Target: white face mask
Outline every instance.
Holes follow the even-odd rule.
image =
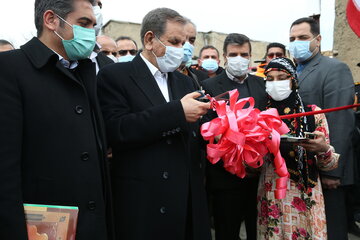
[[[96,18],[96,25],[94,27],[96,35],[97,37],[100,33],[101,29],[103,25],[103,16],[101,10],[102,9],[98,6],[93,6],[93,11]]]
[[[118,62],[118,59],[114,56],[111,54],[107,55],[107,57],[108,57],[116,63]]]
[[[164,56],[160,57],[157,57],[154,52],[152,52],[156,58],[157,63],[159,67],[159,70],[164,73],[172,72],[174,71],[181,65],[184,53],[183,47],[179,48],[174,47],[170,46],[167,46],[164,44],[155,36],[156,38],[166,49]]]
[[[250,60],[242,57],[241,56],[238,56],[234,57],[227,57],[227,69],[229,73],[235,77],[243,76],[244,75],[248,73],[248,71]]]
[[[281,101],[289,97],[289,96],[292,92],[291,88],[290,87],[290,81],[292,80],[283,80],[279,81],[266,81],[266,92],[270,95],[273,100],[277,101]]]

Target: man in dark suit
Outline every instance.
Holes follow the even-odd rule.
[[[185,25],[186,41],[185,45],[184,46],[184,56],[181,64],[179,68],[178,67],[178,71],[191,78],[196,86],[197,90],[201,90],[202,89],[201,85],[201,81],[202,81],[208,78],[206,74],[196,69],[191,67],[192,63],[192,58],[194,54],[194,47],[196,39],[197,32],[195,24],[188,19],[187,20],[187,24]]]
[[[256,239],[257,200],[257,190],[258,178],[256,175],[242,179],[226,171],[223,167],[222,161],[214,165],[208,164],[206,173],[207,181],[207,188],[211,197],[212,202],[216,240],[238,239],[241,222],[244,221],[246,225],[247,239]],[[264,110],[267,102],[264,80],[262,78],[248,74],[249,65],[251,54],[251,46],[249,38],[244,35],[234,33],[228,35],[225,40],[223,50],[226,61],[225,66],[225,71],[214,77],[208,79],[203,82],[204,91],[212,96],[216,96],[229,90],[238,89],[240,94],[239,98],[252,97],[255,99],[255,107]],[[210,112],[207,116],[209,121],[216,116],[216,112]]]
[[[186,239],[201,240],[211,240],[203,182],[202,165],[200,161],[200,140],[198,119],[208,111],[210,104],[194,100],[201,95],[195,91],[194,83],[187,77],[176,71],[180,64],[183,56],[182,46],[185,42],[184,26],[187,21],[175,11],[165,8],[160,8],[149,12],[143,19],[141,30],[143,49],[131,62],[119,63],[107,66],[98,73],[98,93],[107,130],[109,142],[113,150],[112,173],[114,196],[117,239],[136,240],[182,240]]]
[[[106,149],[104,132],[100,109],[96,96],[96,85],[95,66],[88,58],[95,44],[95,33],[93,29],[95,18],[90,0],[61,1],[57,0],[35,0],[35,22],[39,36],[34,38],[17,50],[1,53],[0,62],[2,69],[0,76],[0,205],[0,239],[14,239],[19,240],[28,239],[24,213],[23,203],[51,205],[74,206],[79,207],[76,240],[88,240],[111,239],[111,214],[107,215],[106,212],[111,213],[109,202],[110,198],[108,168],[105,161]]]
[[[290,31],[290,41],[289,50],[294,57],[297,63],[297,71],[299,78],[299,91],[300,95],[305,102],[316,105],[323,109],[336,107],[353,104],[354,100],[354,84],[351,72],[347,65],[335,59],[322,56],[320,52],[320,47],[321,37],[318,24],[313,18],[302,18],[295,21],[292,25]],[[354,127],[354,112],[350,109],[342,111],[333,112],[326,115],[329,126],[330,138],[331,145],[335,148],[336,152],[340,154],[339,167],[334,170],[321,173],[321,178],[323,189],[327,222],[328,236],[329,240],[347,239],[347,233],[345,195],[345,186],[353,184],[353,156],[351,138]]]

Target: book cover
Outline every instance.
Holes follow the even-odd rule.
[[[76,207],[63,206],[47,205],[24,204],[24,208],[29,240],[75,240],[76,228],[78,213],[78,208]]]

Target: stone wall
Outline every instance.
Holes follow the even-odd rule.
[[[115,39],[120,36],[128,36],[134,39],[137,43],[140,49],[142,46],[140,36],[140,32],[141,24],[126,22],[118,21],[111,20],[103,26],[103,34],[111,37]],[[197,58],[201,48],[206,45],[214,45],[219,51],[221,56],[220,58],[221,62],[220,66],[224,64],[223,51],[223,43],[227,35],[227,34],[216,32],[198,32],[197,35],[197,41],[196,39],[194,54]],[[252,47],[252,65],[257,67],[258,63],[254,63],[253,61],[259,60],[263,58],[266,50],[267,42],[255,41],[251,41]]]
[[[336,0],[335,13],[336,11],[334,34],[334,43],[333,52],[336,58],[346,63],[350,68],[352,72],[353,76],[355,82],[360,82],[360,69],[357,65],[360,61],[360,39],[351,29],[348,24],[346,17],[346,7],[348,0]],[[321,27],[326,27],[325,25]]]

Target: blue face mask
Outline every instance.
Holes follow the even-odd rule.
[[[70,26],[72,27],[74,36],[73,39],[69,40],[65,40],[55,31],[54,31],[57,36],[62,39],[62,42],[67,55],[70,60],[76,60],[85,59],[89,57],[95,46],[96,42],[95,30],[93,29],[84,28],[80,26],[76,25],[71,25],[66,21],[64,19],[57,15],[60,19]]]
[[[118,62],[129,62],[133,60],[135,56],[128,54],[129,55],[121,56],[118,58]]]
[[[183,47],[184,53],[183,60],[182,58],[182,63],[187,63],[191,61],[193,54],[194,50],[194,46],[188,42],[186,42]]]
[[[289,50],[290,52],[298,62],[303,62],[307,60],[312,56],[313,52],[311,51],[310,50],[310,44],[316,37],[309,41],[301,41],[297,40],[289,43]]]
[[[208,58],[210,59],[206,59],[202,61],[202,63],[201,67],[207,71],[211,73],[216,72],[219,66],[218,67],[218,62],[216,60],[212,59]]]

